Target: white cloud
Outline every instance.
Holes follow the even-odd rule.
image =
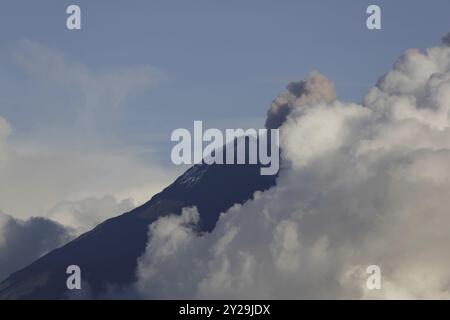
[[[24,40],[17,43],[13,52],[13,56],[18,66],[32,83],[33,87],[37,87],[41,90],[28,98],[27,111],[48,123],[45,118],[58,119],[58,123],[52,125],[59,126],[65,130],[72,129],[74,134],[84,137],[88,134],[93,135],[99,133],[96,127],[101,123],[113,122],[117,111],[125,106],[129,95],[149,90],[166,81],[168,77],[163,72],[153,67],[146,65],[131,67],[121,67],[97,69],[90,68],[80,63],[73,61],[61,52],[51,49],[32,41]],[[67,123],[68,119],[71,123]]]
[[[191,262],[189,254],[192,250],[192,242],[199,242],[195,234],[191,227],[199,222],[199,214],[195,208],[185,208],[180,216],[174,216],[162,217],[150,226],[147,254],[142,257],[138,264],[139,275],[141,279],[136,285],[140,292],[147,292],[149,298],[153,297],[157,298],[162,296],[174,298],[179,290],[183,290],[183,288],[177,288],[178,284],[183,285],[183,276],[180,272],[181,265],[170,264],[167,260],[180,262],[184,260]],[[161,268],[168,268],[168,272],[161,272]],[[189,273],[185,273],[184,276],[189,278]]]
[[[117,141],[127,141],[113,125],[117,110],[126,107],[128,97],[134,93],[147,91],[168,78],[161,72],[149,66],[124,67],[97,70],[71,60],[62,53],[25,39],[14,46],[13,55],[25,79],[21,83],[22,91],[18,93],[3,93],[9,99],[0,99],[5,103],[18,104],[23,110],[23,115],[13,117],[18,124],[17,128],[0,117],[0,208],[17,218],[25,219],[34,216],[50,216],[65,224],[74,223],[79,230],[83,230],[104,219],[118,214],[144,202],[167,185],[177,172],[170,172],[148,156],[153,151],[150,146],[136,147],[131,144],[125,145]],[[23,130],[23,122],[31,122],[30,126]]]
[[[116,145],[114,127],[109,131],[107,137],[98,133],[106,126],[97,127],[98,123],[108,124],[117,110],[126,106],[126,98],[134,92],[147,90],[166,78],[163,74],[149,66],[104,70],[94,70],[71,61],[62,54],[30,41],[23,41],[16,46],[14,53],[17,62],[26,77],[18,93],[2,92],[2,108],[4,103],[23,104],[22,114],[17,119],[19,129],[0,116],[0,209],[9,214],[0,213],[0,280],[68,241],[75,236],[92,228],[102,221],[127,211],[147,200],[162,189],[174,175],[152,161],[142,156],[143,151],[131,146]],[[23,122],[32,121],[31,128],[20,132]],[[144,150],[146,154],[152,150]]]
[[[291,111],[282,127],[281,143],[285,167],[275,187],[263,193],[257,192],[254,200],[235,206],[220,218],[214,232],[196,236],[189,225],[196,223],[195,214],[184,213],[181,217],[162,218],[150,227],[147,251],[140,260],[135,288],[142,297],[163,298],[397,298],[450,298],[450,237],[449,233],[450,147],[449,109],[450,105],[450,47],[441,45],[425,51],[408,50],[368,94],[363,105],[339,102],[304,104]],[[380,266],[382,274],[382,290],[369,291],[366,287],[366,267],[374,264]]]
[[[113,196],[119,204],[126,199],[130,199],[133,205],[141,204],[165,186],[174,174],[147,160],[130,150],[122,149],[118,150],[101,148],[97,150],[42,146],[23,147],[17,145],[7,145],[9,153],[2,152],[4,160],[0,170],[0,208],[16,217],[25,218],[38,215],[44,215],[57,204],[66,201],[82,201],[86,198],[95,197]],[[117,210],[112,210],[111,215],[115,214]],[[93,212],[97,211],[96,207],[92,208]]]
[[[90,230],[100,223],[107,219],[129,211],[135,207],[134,202],[129,199],[119,201],[114,197],[110,195],[107,195],[102,197],[91,197],[75,201],[63,201],[54,206],[47,214],[48,218],[65,226],[76,230],[77,234],[80,234]]]

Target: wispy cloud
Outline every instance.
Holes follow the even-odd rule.
[[[20,108],[14,115],[14,123],[8,123],[8,119],[0,118],[0,208],[16,217],[45,216],[49,215],[63,223],[73,222],[83,230],[104,219],[145,201],[169,182],[176,174],[159,165],[157,160],[151,158],[152,146],[147,146],[143,149],[132,146],[115,125],[120,110],[127,107],[127,99],[135,94],[151,90],[167,80],[167,76],[155,68],[146,65],[103,69],[99,70],[83,65],[59,51],[28,40],[23,40],[13,46],[12,52],[17,72],[21,73],[20,81],[16,79],[22,90],[2,93],[9,98],[0,100],[18,104]],[[21,131],[25,122],[31,124]],[[63,212],[67,213],[67,219],[63,217]],[[86,212],[93,215],[89,219]],[[76,212],[81,217],[73,217]],[[100,213],[101,206],[106,210]],[[87,223],[81,226],[83,219]],[[7,64],[11,61],[1,61]]]

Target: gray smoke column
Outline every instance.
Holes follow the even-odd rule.
[[[275,129],[280,127],[285,121],[292,110],[301,108],[308,105],[322,103],[330,103],[336,99],[336,92],[334,84],[328,79],[317,71],[313,71],[308,74],[307,79],[296,82],[290,82],[287,87],[287,91],[280,93],[272,103],[268,112],[265,126],[269,129]]]

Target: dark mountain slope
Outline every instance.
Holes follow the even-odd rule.
[[[14,273],[0,284],[0,299],[62,299],[67,297],[66,280],[68,276],[65,271],[68,265],[75,264],[81,267],[84,286],[88,285],[94,298],[106,293],[109,286],[119,287],[128,285],[134,281],[138,257],[144,252],[147,240],[148,226],[158,218],[170,214],[180,214],[183,207],[197,206],[200,216],[200,231],[212,231],[220,214],[236,203],[242,203],[251,198],[255,191],[268,189],[275,184],[276,176],[261,176],[259,165],[210,165],[200,164],[189,169],[172,184],[143,205],[125,214],[108,220],[64,246],[49,253],[22,270]]]

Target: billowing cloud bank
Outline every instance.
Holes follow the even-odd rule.
[[[329,81],[314,72],[301,86],[318,78],[322,84],[295,95],[292,86],[286,94],[291,101],[280,131],[284,165],[277,186],[264,193],[257,193],[255,199],[241,206],[236,205],[221,217],[215,230],[211,234],[197,235],[192,228],[198,221],[196,209],[185,209],[183,215],[162,218],[150,226],[148,248],[140,260],[137,272],[139,279],[134,288],[145,298],[450,298],[450,135],[449,120],[450,98],[450,48],[445,40],[442,45],[424,51],[408,50],[368,93],[362,105],[331,100]],[[379,265],[382,274],[381,289],[369,291],[366,287],[368,265]],[[323,98],[309,100],[310,96]]]

